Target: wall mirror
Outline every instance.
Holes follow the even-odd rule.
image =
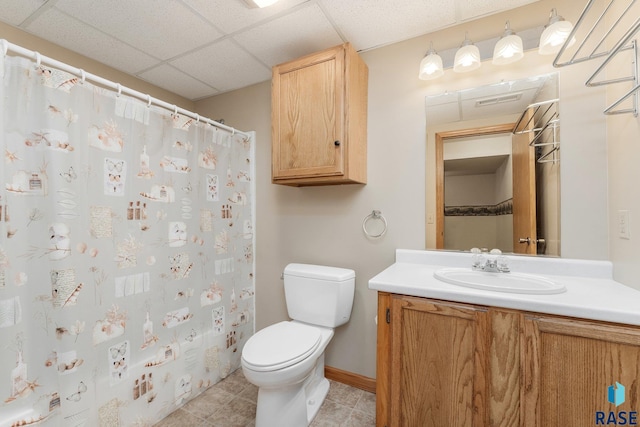
[[[552,73],[426,97],[427,132],[435,142],[435,218],[428,215],[427,222],[435,223],[436,236],[434,249],[467,250],[473,247],[486,248],[498,248],[507,253],[560,256],[560,162],[558,74]]]

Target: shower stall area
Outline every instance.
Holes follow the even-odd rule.
[[[1,40],[0,135],[4,158],[0,172],[3,181],[0,193],[0,427],[40,425],[53,426],[150,426],[238,368],[243,344],[254,333],[254,132],[241,132]]]

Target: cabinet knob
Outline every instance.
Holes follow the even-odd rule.
[[[341,141],[337,140],[335,142],[334,140],[334,145],[336,146],[340,146],[340,142]]]

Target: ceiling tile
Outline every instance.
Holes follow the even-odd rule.
[[[132,74],[156,64],[157,60],[99,31],[52,8],[43,13],[39,17],[29,24],[26,30],[44,39],[122,71]]]
[[[343,43],[343,40],[317,5],[313,4],[308,7],[302,8],[284,16],[248,30],[233,37],[239,44],[266,64],[272,66],[308,54]]]
[[[357,50],[363,50],[390,43],[415,37],[455,23],[455,7],[453,1],[439,1],[436,8],[424,0],[320,0],[320,2],[328,12],[333,20],[341,30],[348,41],[352,43]]]
[[[169,65],[164,64],[159,66],[138,74],[139,77],[155,85],[183,96],[188,99],[193,100],[210,96],[215,95],[218,91],[176,69]]]
[[[193,8],[222,31],[227,34],[232,33],[255,24],[287,10],[299,4],[306,2],[310,0],[282,0],[271,6],[264,8],[250,8],[241,0],[182,0],[187,4]]]
[[[521,6],[539,1],[540,0],[511,0],[507,1],[503,0],[457,0],[460,13],[460,19],[464,21],[477,18],[484,15],[487,15],[516,8]]]
[[[0,20],[1,20],[12,25],[18,26],[41,6],[47,1],[44,0],[3,0],[0,3]]]
[[[193,100],[231,90],[270,79],[270,66],[349,41],[358,50],[366,50],[423,35],[454,24],[529,4],[539,0],[284,0],[264,9],[249,8],[240,0],[0,0],[0,19],[54,43],[132,75],[137,75]]]
[[[436,108],[427,109],[426,117],[426,121],[429,126],[433,126],[448,123],[454,122],[460,120],[460,111],[459,106],[457,102],[453,103],[445,103],[440,105]]]
[[[164,60],[168,59],[214,41],[222,35],[211,25],[185,5],[175,0],[166,0],[162,1],[146,0],[125,1],[121,0],[104,0],[91,2],[91,7],[87,7],[86,0],[58,0],[56,7],[94,27],[123,41],[151,55]]]
[[[459,95],[457,92],[446,92],[441,94],[431,95],[425,96],[425,104],[427,108],[449,103],[458,103]]]
[[[271,70],[263,65],[231,40],[224,40],[170,62],[177,68],[188,71],[192,76],[222,91],[227,91],[271,79]]]

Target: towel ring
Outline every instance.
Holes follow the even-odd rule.
[[[372,213],[365,217],[363,221],[362,226],[364,232],[368,237],[373,238],[377,238],[381,237],[386,233],[387,229],[387,222],[385,218],[381,213],[381,211],[377,210],[373,210]],[[381,232],[377,234],[371,234],[367,229],[367,225],[368,221],[373,219],[377,219],[383,222],[384,226]]]

